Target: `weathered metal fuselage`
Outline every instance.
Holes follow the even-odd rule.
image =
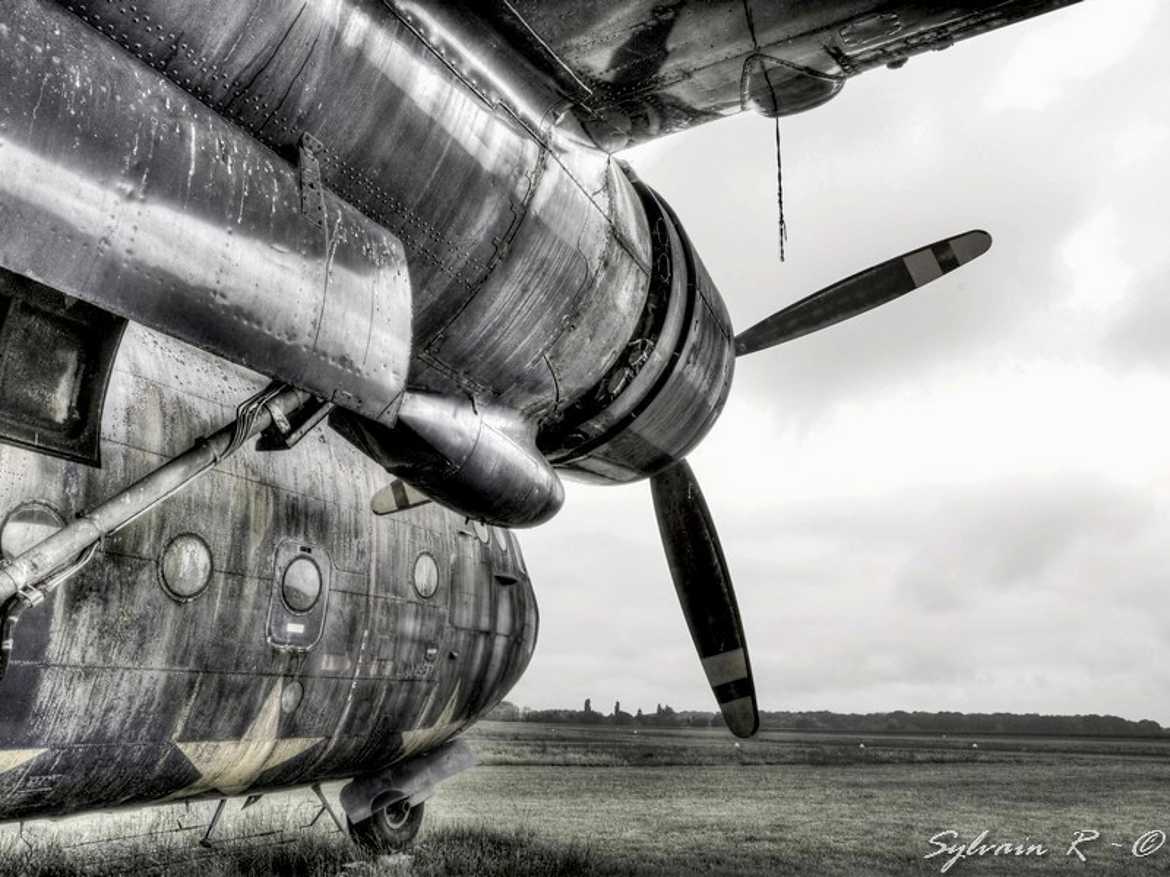
[[[382,470],[329,430],[319,429],[291,450],[265,453],[246,450],[107,540],[92,562],[42,606],[23,614],[12,659],[0,684],[0,821],[203,795],[233,794],[369,773],[448,740],[505,695],[529,662],[537,632],[537,608],[516,540],[509,532],[472,524],[434,504],[384,518],[369,514],[370,496],[386,482]],[[262,377],[133,324],[127,329],[110,381],[102,430],[103,467],[99,469],[0,444],[0,482],[5,515],[35,502],[65,515],[93,505],[230,418],[237,403],[264,384]],[[316,605],[303,614],[290,611],[281,593],[283,572],[298,558],[310,558],[322,572],[325,587]],[[167,553],[193,537],[204,543],[212,570],[204,590],[188,598]],[[415,587],[415,564],[425,555],[435,563],[434,591]]]
[[[528,446],[533,460],[576,466],[662,396],[679,396],[704,409],[696,420],[650,414],[662,435],[639,443],[629,465],[614,454],[594,476],[627,481],[668,463],[705,433],[730,383],[731,334],[722,305],[669,212],[615,161],[555,119],[560,99],[520,62],[470,53],[457,63],[436,39],[458,39],[459,21],[437,29],[405,9],[347,0],[314,3],[90,4],[16,0],[0,16],[0,154],[14,173],[0,176],[0,267],[130,319],[104,404],[67,354],[42,374],[44,397],[73,399],[62,417],[6,436],[28,449],[0,445],[0,513],[36,506],[65,520],[103,500],[222,422],[268,376],[307,388],[384,430],[427,407],[392,400],[407,386],[415,399],[468,399],[504,448]],[[528,663],[536,636],[536,603],[514,537],[432,504],[387,518],[370,515],[370,498],[388,478],[383,469],[324,426],[286,453],[242,453],[103,542],[95,559],[45,603],[23,614],[0,686],[0,820],[278,787],[374,772],[443,743],[504,696]],[[323,575],[323,595],[305,614],[293,611],[281,586],[294,562],[309,559]],[[500,466],[469,453],[460,473],[484,473],[484,484],[456,485],[455,496],[491,490]],[[189,596],[167,577],[205,564],[212,571],[207,588]],[[425,555],[436,567],[437,588],[416,587],[416,566]],[[72,416],[101,440],[76,449],[69,440]],[[402,256],[409,267],[410,319],[401,311]],[[21,400],[0,400],[0,420],[22,418]],[[10,359],[37,367],[38,353],[14,348]]]
[[[753,27],[748,3],[632,3],[620,14],[579,4],[466,4],[389,0],[135,0],[10,0],[0,6],[0,282],[29,292],[36,307],[0,303],[0,514],[21,523],[5,552],[104,500],[229,419],[236,405],[272,378],[337,409],[289,451],[239,453],[105,540],[85,568],[21,618],[0,684],[0,820],[368,775],[446,742],[507,693],[530,659],[538,626],[531,586],[512,533],[478,521],[530,526],[555,513],[564,497],[557,471],[614,483],[650,476],[682,458],[709,430],[729,393],[734,339],[720,295],[672,210],[605,150],[745,107],[776,115],[815,106],[838,92],[845,76],[1065,2],[1058,0],[948,6],[863,0],[765,10]],[[382,518],[371,514],[370,501],[391,471],[437,502]]]
[[[168,3],[72,2],[65,9],[42,0],[19,0],[8,7],[1,56],[14,100],[3,108],[6,148],[21,172],[0,188],[0,220],[31,231],[0,237],[1,266],[329,398],[355,414],[392,427],[399,409],[388,401],[404,387],[506,411],[508,440],[528,457],[611,481],[643,477],[679,458],[707,432],[729,389],[733,355],[726,309],[681,230],[664,206],[566,117],[567,100],[515,52],[495,51],[481,24],[445,6],[351,0]],[[560,500],[505,517],[458,500],[492,493],[467,467],[443,466],[451,491],[429,478],[426,491],[486,518],[533,524],[554,511]],[[326,194],[323,232],[305,233],[315,215],[294,202],[298,165],[304,194],[306,163]],[[621,430],[641,439],[633,460],[611,453],[596,470],[582,461]],[[403,321],[391,267],[398,241],[409,267],[412,326]],[[284,278],[320,276],[327,292],[318,302],[312,290]],[[409,374],[400,374],[401,350],[409,350]],[[335,338],[354,339],[340,356]],[[104,195],[99,211],[87,202]]]

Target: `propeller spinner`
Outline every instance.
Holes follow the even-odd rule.
[[[714,523],[693,472],[685,460],[681,459],[651,477],[652,495],[663,545],[682,609],[709,682],[729,729],[739,737],[751,737],[759,727],[758,709],[745,637],[732,583]],[[991,246],[991,235],[977,229],[931,244],[867,269],[823,289],[777,312],[735,337],[737,357],[772,347],[856,316],[917,289],[985,253]]]

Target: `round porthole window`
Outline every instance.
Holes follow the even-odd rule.
[[[320,598],[322,586],[322,577],[317,564],[311,559],[303,555],[295,558],[287,567],[282,578],[282,596],[287,607],[294,612],[305,613],[314,607]]]
[[[208,585],[212,570],[212,559],[210,549],[201,537],[190,533],[178,535],[170,541],[163,552],[159,568],[163,586],[171,596],[181,601],[188,601],[200,595]]]
[[[0,530],[0,551],[6,559],[11,559],[26,551],[64,527],[64,520],[58,512],[47,504],[33,501],[20,504],[7,515]]]
[[[422,552],[415,561],[413,572],[413,583],[416,591],[422,598],[430,598],[437,592],[439,573],[437,563],[430,553]]]

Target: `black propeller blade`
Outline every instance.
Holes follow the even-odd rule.
[[[737,737],[746,738],[755,734],[759,724],[758,710],[744,633],[730,577],[715,527],[693,472],[685,461],[678,461],[651,478],[652,494],[659,528],[671,573],[689,629],[711,687],[729,728]]]
[[[992,240],[987,231],[975,230],[931,244],[862,271],[821,290],[783,309],[738,335],[735,340],[737,357],[768,348],[830,326],[909,293],[983,254],[990,248]]]

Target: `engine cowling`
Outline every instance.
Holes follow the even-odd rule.
[[[537,445],[554,466],[567,475],[594,482],[625,483],[650,476],[683,457],[706,435],[721,411],[731,385],[734,365],[734,335],[724,302],[673,211],[653,190],[635,178],[634,182],[651,229],[653,269],[645,308],[631,340],[602,380],[554,421],[543,424]]]

